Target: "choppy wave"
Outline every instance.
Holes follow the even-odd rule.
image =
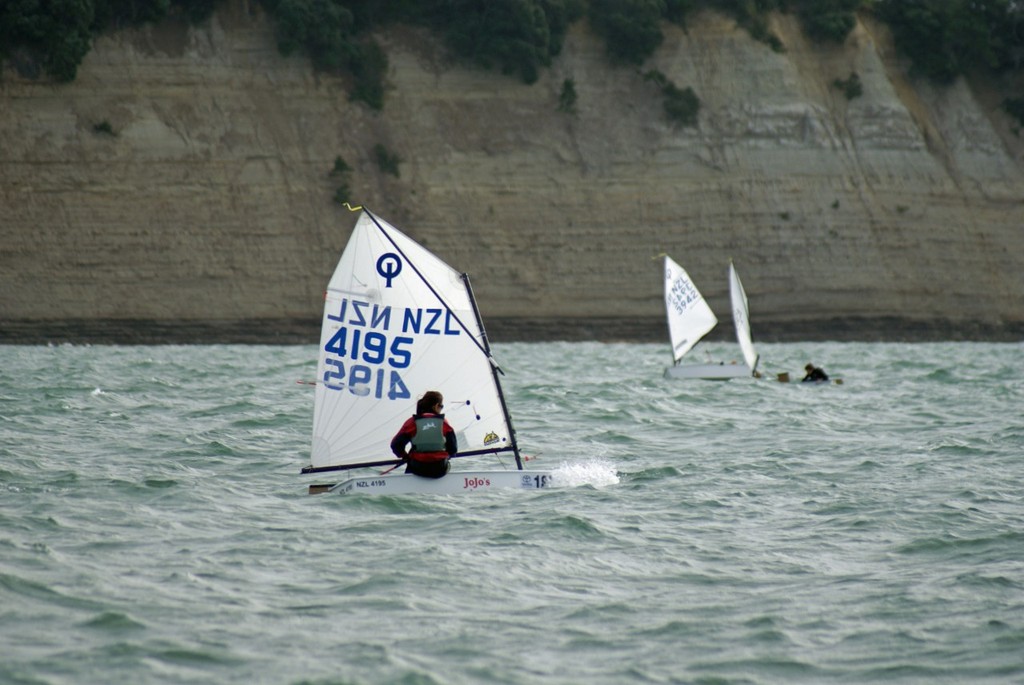
[[[93,346],[0,347],[0,683],[514,683],[555,685],[581,683],[1024,683],[1024,444],[1021,345],[947,344],[847,344],[759,345],[767,379],[708,382],[663,380],[664,346],[551,343],[495,345],[517,431],[530,465],[555,471],[560,487],[543,491],[478,493],[472,496],[308,496],[299,468],[308,463],[312,399],[313,347],[115,347]],[[807,360],[819,363],[844,384],[811,387],[768,380],[785,371],[796,379]],[[723,344],[712,355],[735,354]]]

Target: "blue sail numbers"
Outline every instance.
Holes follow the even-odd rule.
[[[439,308],[400,308],[343,297],[337,304],[336,310],[327,310],[326,320],[337,322],[339,327],[324,345],[325,365],[322,381],[328,389],[337,391],[346,390],[358,396],[372,395],[376,398],[394,400],[407,399],[412,396],[400,372],[410,367],[415,353],[415,343],[418,336],[459,336],[463,333],[450,310]]]
[[[694,302],[701,301],[702,297],[695,287],[693,283],[687,278],[680,276],[675,279],[671,287],[666,294],[666,302],[668,306],[672,308],[679,314],[683,314]]]

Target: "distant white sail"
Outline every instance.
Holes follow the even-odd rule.
[[[731,260],[729,269],[730,295],[732,305],[733,317],[737,338],[747,365],[752,372],[756,371],[758,356],[754,348],[750,329],[748,303],[746,295],[739,277]]]
[[[684,269],[666,255],[664,261],[664,291],[669,331],[674,363],[678,363],[687,352],[717,324],[716,317]]]
[[[445,415],[458,436],[459,454],[516,450],[501,392],[467,278],[385,221],[364,211],[360,216],[327,288],[317,369],[311,463],[313,469],[393,462],[389,441],[415,409],[416,401],[426,390],[439,390],[445,397]]]

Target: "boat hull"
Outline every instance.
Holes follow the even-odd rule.
[[[752,372],[746,365],[740,364],[692,364],[671,366],[665,369],[664,378],[673,379],[728,380],[734,378],[745,378],[752,377]]]
[[[327,491],[342,494],[415,494],[419,493],[440,494],[456,494],[503,489],[523,489],[532,490],[548,488],[554,486],[554,480],[550,471],[454,471],[439,479],[425,478],[411,474],[377,475],[354,477],[331,486]]]

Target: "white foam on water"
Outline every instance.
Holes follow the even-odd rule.
[[[591,485],[597,487],[619,484],[620,480],[613,464],[609,461],[598,459],[592,459],[579,462],[564,462],[551,472],[558,487],[573,487],[583,485]]]

